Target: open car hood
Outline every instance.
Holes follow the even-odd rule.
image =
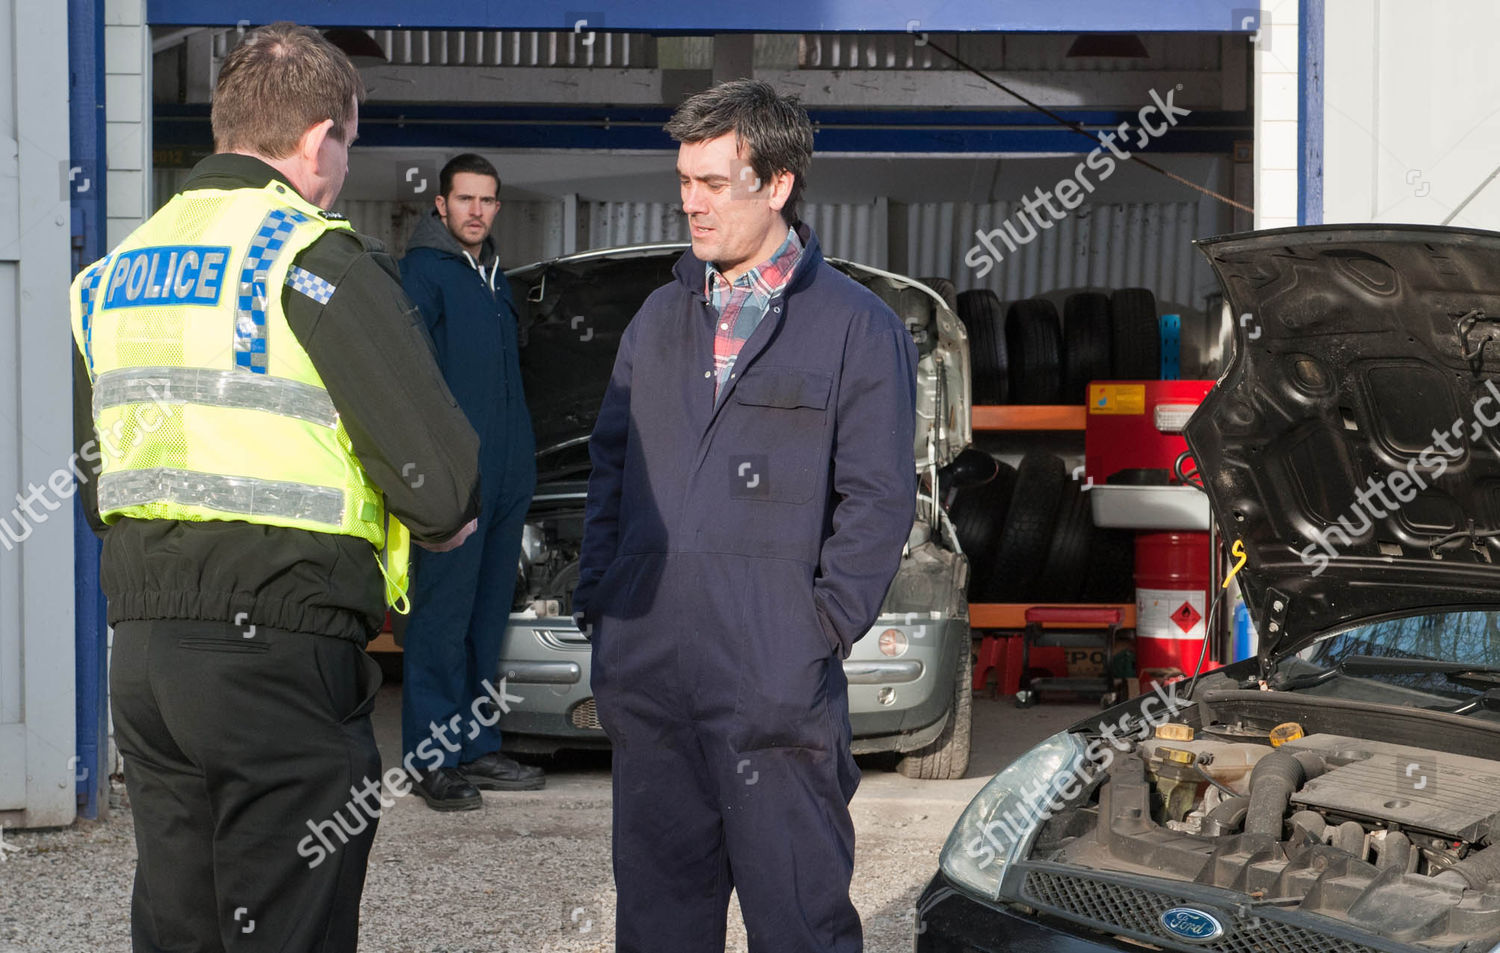
[[[596,250],[516,268],[507,273],[521,322],[521,370],[536,439],[540,483],[588,472],[587,441],[604,395],[622,333],[650,292],[674,279],[672,269],[689,244],[669,243]],[[827,262],[881,296],[905,322],[918,346],[916,456],[919,469],[944,466],[969,444],[971,436],[969,359],[964,327],[938,294],[916,280],[832,258]]]
[[[1259,636],[1262,665],[1301,648],[1323,633],[1387,616],[1500,605],[1500,336],[1500,233],[1438,227],[1363,225],[1283,229],[1197,241],[1217,274],[1236,321],[1236,350],[1223,376],[1187,425],[1186,434],[1226,541],[1243,541],[1246,561],[1237,577]]]

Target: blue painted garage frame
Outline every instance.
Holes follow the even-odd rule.
[[[101,545],[84,518],[80,494],[73,495],[74,528],[75,684],[75,786],[79,817],[98,818],[101,800],[108,790],[107,644],[106,639],[105,602],[98,580]],[[105,121],[104,0],[68,0],[70,96],[70,165],[84,169],[93,186],[86,193],[70,189],[70,199],[75,272],[104,255],[107,176],[100,172],[105,169],[106,126]],[[70,334],[63,337],[64,347],[74,348]]]
[[[361,106],[359,147],[513,149],[676,149],[663,127],[672,112],[669,107],[635,106],[467,106],[375,103]],[[924,111],[827,109],[811,108],[818,153],[867,152],[922,154],[1006,153],[1085,154],[1100,144],[1033,111],[943,110]],[[1226,154],[1251,132],[1251,113],[1196,110],[1152,146],[1152,154]],[[160,147],[202,154],[212,149],[207,105],[162,105],[153,118],[153,141]],[[1138,126],[1135,111],[1065,110],[1058,114],[1093,131],[1108,131],[1126,122]]]
[[[684,33],[878,31],[998,32],[1254,32],[1259,18],[1259,2],[1243,0],[1059,0],[768,0],[753,4],[707,4],[697,0],[658,0],[648,5],[619,0],[458,0],[428,4],[399,0],[147,0],[148,23],[174,26],[260,24],[285,19],[326,27],[345,26],[374,28],[547,30],[572,29],[582,21],[587,28],[626,31]]]

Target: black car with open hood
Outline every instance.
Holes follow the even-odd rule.
[[[1149,693],[1047,739],[997,774],[966,809],[943,850],[939,872],[917,904],[918,951],[1111,951],[1147,949],[1223,953],[1493,952],[1500,949],[1500,406],[1500,234],[1468,230],[1373,225],[1285,229],[1198,242],[1222,282],[1237,344],[1220,380],[1185,431],[1224,541],[1245,553],[1237,578],[1260,635],[1260,656]]]

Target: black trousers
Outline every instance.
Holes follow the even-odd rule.
[[[223,623],[154,620],[116,625],[110,679],[112,712],[134,818],[138,858],[132,905],[132,940],[135,953],[229,951],[353,951],[357,947],[359,903],[379,809],[380,760],[369,717],[381,679],[379,667],[357,644],[323,636]]]

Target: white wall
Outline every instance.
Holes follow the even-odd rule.
[[[1298,217],[1297,172],[1299,159],[1298,138],[1298,70],[1300,45],[1298,0],[1262,0],[1263,14],[1254,54],[1255,142],[1254,228],[1262,229],[1296,226]]]
[[[1500,69],[1496,68],[1492,49],[1500,32],[1500,6],[1492,0],[1326,0],[1324,220],[1332,224],[1370,221],[1439,224],[1500,165]],[[1500,230],[1500,180],[1492,181],[1450,224]]]
[[[149,215],[150,158],[151,140],[148,110],[150,101],[150,37],[145,22],[145,0],[105,0],[106,138],[108,168],[106,248],[113,248]]]

